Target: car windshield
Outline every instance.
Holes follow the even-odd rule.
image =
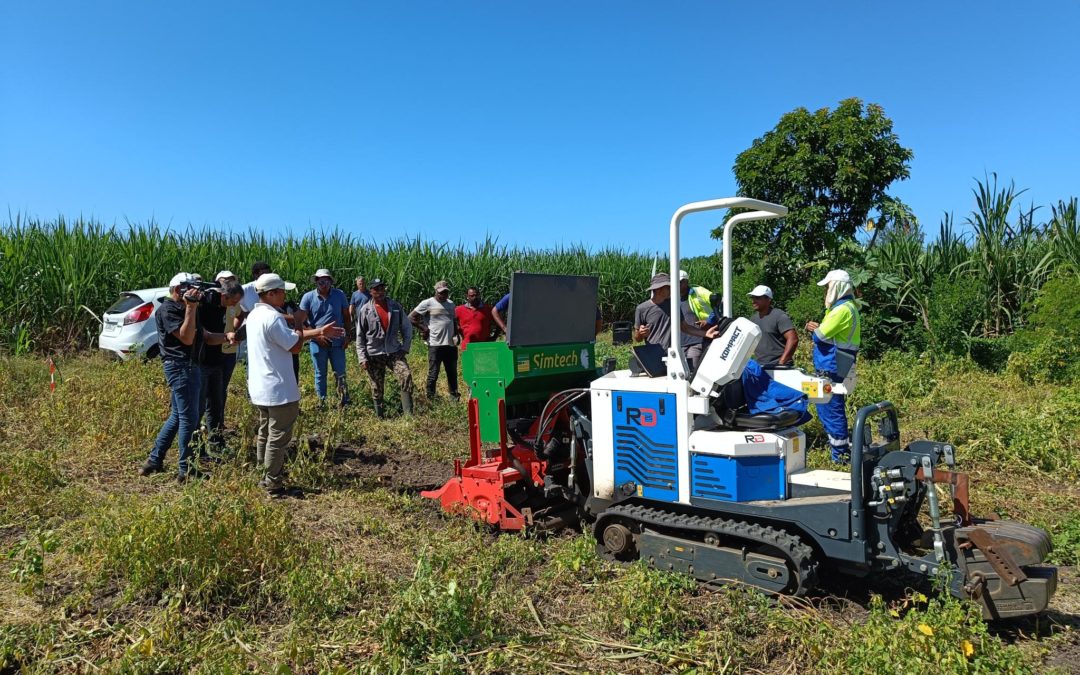
[[[145,303],[145,301],[137,295],[128,293],[129,294],[122,294],[119,299],[112,304],[105,312],[107,314],[120,314],[125,313]]]

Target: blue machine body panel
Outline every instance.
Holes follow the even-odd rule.
[[[696,453],[690,453],[691,496],[734,502],[786,499],[786,470],[784,458],[777,456],[728,457]]]
[[[645,392],[614,392],[612,394],[612,412],[614,447],[614,477],[617,490],[631,483],[639,496],[660,501],[675,502],[679,497],[678,468],[676,395]]]

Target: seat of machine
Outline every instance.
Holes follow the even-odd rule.
[[[790,474],[788,479],[791,484],[814,488],[819,488],[827,490],[847,493],[851,493],[851,474],[846,472],[818,469],[804,469]]]
[[[737,429],[764,431],[790,427],[797,425],[802,415],[799,411],[783,410],[775,413],[745,414],[738,414],[734,415],[732,426]]]

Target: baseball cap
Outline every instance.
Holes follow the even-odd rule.
[[[315,282],[318,278],[325,277],[330,278],[332,283],[337,283],[329,269],[323,268],[319,268],[311,278],[312,282]]]
[[[296,288],[295,283],[284,281],[277,273],[264,273],[255,282],[255,289],[259,294],[278,289],[291,290]]]
[[[685,280],[689,281],[689,276],[687,272],[684,270],[680,270],[679,275],[679,277],[680,281]]]
[[[381,286],[385,287],[386,283],[380,278],[375,278],[367,285],[373,289]]]
[[[448,282],[444,280],[439,280],[434,286],[434,291],[439,292],[445,290],[449,291],[450,289]]]
[[[817,282],[817,286],[824,286],[831,282],[837,281],[851,283],[850,275],[845,270],[839,269],[833,269],[821,281]]]
[[[771,299],[773,298],[773,293],[772,289],[767,286],[763,285],[758,285],[747,294],[752,297],[767,297]]]
[[[215,281],[219,281],[224,278],[236,278],[235,274],[228,270],[219,271],[215,277]]]
[[[174,288],[184,284],[189,284],[195,281],[195,278],[191,274],[184,272],[180,272],[173,276],[169,283],[169,288]]]
[[[648,290],[651,291],[670,285],[670,276],[666,273],[658,273],[651,278]]]

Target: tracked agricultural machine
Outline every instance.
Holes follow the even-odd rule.
[[[730,228],[742,222],[783,217],[785,207],[750,199],[730,198],[688,204],[675,211],[670,227],[671,316],[679,317],[679,226],[686,214],[717,209],[749,209],[727,220],[723,242],[724,285],[721,332],[693,374],[678,347],[650,360],[648,350],[637,348],[641,368],[616,371],[598,367],[592,343],[597,284],[594,278],[514,274],[507,342],[469,344],[463,355],[463,372],[472,392],[468,407],[471,456],[441,489],[425,493],[451,512],[465,512],[499,530],[541,529],[589,522],[602,555],[615,561],[643,560],[655,568],[686,573],[706,582],[739,581],[772,593],[803,595],[825,575],[843,574],[927,587],[934,577],[947,578],[951,594],[980,603],[986,618],[1016,617],[1044,611],[1056,589],[1057,569],[1043,564],[1052,547],[1044,530],[1013,521],[977,519],[968,510],[968,477],[954,471],[955,449],[945,442],[915,441],[901,448],[897,412],[889,401],[859,409],[852,437],[850,471],[811,470],[805,466],[806,436],[799,428],[800,412],[780,409],[752,414],[740,386],[761,333],[747,318],[732,318]],[[822,404],[851,386],[790,369],[766,370],[769,377]],[[671,345],[680,345],[680,321],[672,321]]]

